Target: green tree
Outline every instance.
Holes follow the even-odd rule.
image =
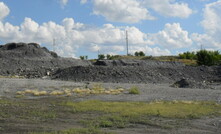
[[[105,59],[105,55],[103,54],[99,54],[98,56],[98,60],[102,60]]]
[[[198,65],[206,65],[210,66],[212,65],[216,65],[220,64],[221,57],[219,51],[213,51],[202,50],[198,51],[196,55],[197,57],[197,61]]]
[[[106,57],[108,60],[112,60],[113,58],[113,56],[108,54],[107,53]]]
[[[139,56],[139,52],[136,51],[134,55],[137,56]]]
[[[83,60],[87,60],[88,58],[88,56],[80,56],[80,59]]]
[[[136,56],[145,56],[145,53],[142,51],[137,52],[139,51],[137,51],[133,54]]]
[[[187,52],[182,53],[184,54],[179,54],[179,58],[182,59],[192,59],[190,60],[196,59],[196,55],[195,52],[191,52],[187,51]]]
[[[139,56],[145,56],[145,53],[142,51],[140,51],[139,54]]]

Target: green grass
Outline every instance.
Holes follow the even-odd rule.
[[[221,105],[213,102],[193,101],[165,101],[143,102],[109,102],[93,100],[77,102],[73,102],[73,100],[66,98],[53,98],[49,99],[37,99],[33,100],[21,99],[0,99],[0,120],[11,120],[16,122],[27,123],[34,123],[37,128],[44,127],[41,129],[31,129],[27,131],[31,134],[108,134],[108,130],[113,130],[127,128],[132,128],[141,125],[164,129],[169,129],[181,127],[187,125],[189,120],[200,118],[205,116],[212,117],[217,116],[221,116]],[[74,124],[73,129],[61,130],[53,131],[56,129],[48,129],[47,126],[43,127],[41,123],[46,124],[53,128],[55,122],[57,126],[60,125],[65,125],[69,126],[71,122],[65,120],[68,118]],[[28,128],[17,129],[23,132],[25,132],[21,129],[27,129]],[[7,132],[7,130],[0,130],[3,132]],[[6,126],[11,124],[5,124]],[[4,129],[4,123],[3,126]]]
[[[57,117],[56,112],[49,110],[49,108],[45,106],[39,106],[39,104],[27,104],[23,102],[17,102],[14,100],[10,100],[2,99],[4,100],[0,100],[0,118],[14,118],[16,115],[16,118],[23,119],[28,119],[37,121],[38,120],[42,120],[53,119]]]
[[[86,118],[80,122],[86,127],[93,128],[124,128],[136,126],[138,124],[153,126],[158,127],[165,129],[168,129],[182,126],[185,119],[195,119],[200,118],[204,116],[221,116],[221,105],[217,104],[213,102],[206,102],[184,101],[175,101],[169,102],[165,101],[145,103],[146,102],[108,102],[98,101],[94,100],[94,101],[70,102],[63,103],[63,105],[67,106],[71,108],[73,113],[89,113],[93,115],[99,115],[92,118]],[[163,121],[159,119],[167,120],[163,122]]]
[[[67,102],[63,104],[67,106],[72,107],[72,112],[93,112],[91,111],[106,113],[116,113],[120,115],[121,116],[131,117],[132,116],[141,116],[146,115],[173,118],[199,118],[203,116],[214,115],[221,115],[221,105],[211,102],[200,102],[182,101],[178,101],[168,102],[164,101],[160,102],[153,102],[149,103],[141,102],[107,102],[92,100],[93,101],[73,102]]]
[[[82,123],[85,127],[96,128],[123,128],[127,127],[130,122],[129,118],[125,117],[115,114],[110,114],[112,115],[104,115],[90,119],[84,120],[81,121],[81,125]]]
[[[139,87],[134,86],[129,89],[129,94],[140,94],[140,92],[138,88]]]
[[[75,129],[70,129],[61,131],[53,132],[32,132],[28,134],[112,134],[110,133],[104,132],[97,128],[73,128]]]

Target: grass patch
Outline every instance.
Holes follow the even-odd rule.
[[[96,111],[94,112],[111,113],[116,113],[120,115],[121,116],[131,117],[136,116],[141,116],[146,115],[163,117],[174,118],[199,118],[203,116],[214,115],[221,115],[221,105],[211,102],[202,102],[182,101],[178,101],[168,102],[164,101],[160,102],[153,102],[149,103],[139,102],[108,102],[98,101],[94,100],[94,101],[72,102],[67,102],[63,104],[67,106],[72,107],[72,112],[91,112]]]
[[[127,127],[129,123],[129,119],[126,117],[121,116],[116,114],[112,114],[110,115],[104,115],[94,118],[80,121],[82,125],[83,124],[85,127],[102,128],[123,128]]]
[[[137,124],[150,126],[157,127],[164,129],[169,129],[179,127],[185,122],[185,119],[195,119],[200,118],[204,116],[217,116],[221,115],[221,105],[217,104],[213,102],[206,102],[184,101],[175,101],[169,102],[165,101],[148,103],[142,102],[114,102],[92,101],[85,101],[81,102],[77,102],[75,103],[71,102],[67,102],[63,105],[69,106],[72,110],[73,113],[88,113],[92,114],[93,118],[86,118],[80,122],[86,127],[103,128],[124,128],[135,127]],[[101,115],[99,116],[93,116],[92,112],[96,115]]]
[[[140,94],[140,92],[138,88],[139,87],[134,86],[129,89],[129,94]]]
[[[69,98],[64,97],[60,98],[44,98],[31,100],[27,99],[0,99],[0,120],[4,122],[2,128],[7,128],[0,131],[3,133],[8,133],[12,131],[21,133],[32,132],[29,134],[108,134],[108,131],[120,129],[138,127],[141,125],[147,126],[155,128],[166,129],[176,128],[188,125],[189,119],[194,119],[206,116],[212,117],[221,115],[221,105],[213,102],[187,101],[169,101],[141,102],[109,102],[90,100],[91,101],[74,102]],[[64,128],[70,128],[70,124],[73,125],[73,129],[63,130],[57,126],[68,126]],[[20,126],[17,122],[24,124],[24,127],[20,128]]]
[[[56,112],[47,107],[47,105],[43,104],[36,103],[28,104],[30,103],[20,102],[21,101],[17,102],[16,100],[0,100],[0,118],[10,118],[25,119],[39,121],[43,120],[52,119],[56,118],[57,115]]]
[[[100,129],[96,128],[73,128],[75,129],[70,129],[61,131],[53,132],[32,132],[28,134],[112,134],[110,133],[101,131]]]
[[[0,75],[0,78],[11,78],[24,79],[26,77],[22,76],[14,75],[4,76]]]
[[[120,94],[124,92],[124,89],[122,88],[112,89],[108,89],[103,87],[102,84],[95,84],[90,87],[91,88],[87,87],[88,88],[79,87],[71,89],[69,88],[64,88],[60,90],[46,91],[39,91],[38,89],[34,89],[32,90],[28,89],[16,92],[16,98],[22,98],[26,96],[37,96],[35,97],[42,96],[65,96],[82,95],[94,95],[103,94],[116,95]]]

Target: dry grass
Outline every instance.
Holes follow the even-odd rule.
[[[121,88],[113,89],[106,89],[100,84],[95,84],[90,88],[72,88],[74,89],[69,88],[65,88],[60,90],[46,91],[40,91],[37,89],[32,90],[28,89],[21,91],[17,91],[16,94],[22,96],[26,96],[30,95],[35,96],[66,96],[79,95],[77,94],[83,95],[98,94],[117,95],[123,93],[124,93],[125,89]]]
[[[24,79],[26,77],[23,76],[13,75],[9,76],[11,75],[7,76],[4,76],[0,75],[0,78],[11,78]]]

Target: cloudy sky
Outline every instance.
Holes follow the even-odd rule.
[[[21,0],[17,1],[13,0],[0,0],[0,44],[4,44],[10,42],[36,42],[46,47],[51,50],[55,50],[59,55],[69,57],[78,57],[82,55],[87,55],[91,58],[96,58],[98,52],[105,54],[126,54],[125,35],[125,31],[128,31],[129,45],[129,52],[133,53],[136,51],[143,51],[148,55],[174,55],[186,51],[194,51],[200,49],[201,45],[206,49],[215,50],[221,50],[221,0]],[[55,40],[55,46],[53,46],[53,40]]]

